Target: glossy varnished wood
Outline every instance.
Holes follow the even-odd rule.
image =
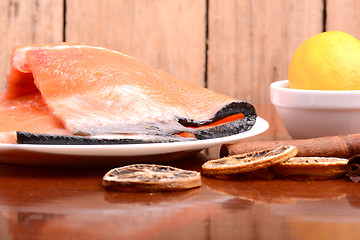
[[[101,186],[102,177],[110,168],[54,168],[21,166],[0,164],[0,239],[211,239],[249,239],[356,239],[358,235],[356,230],[360,220],[360,185],[345,179],[316,181],[306,180],[302,181],[288,180],[221,180],[202,177],[202,187],[188,191],[164,193],[124,193],[107,191]],[[257,106],[259,114],[271,124],[267,132],[246,141],[258,140],[284,139],[289,138],[272,106],[268,105]],[[167,163],[185,169],[199,170],[203,162],[216,156],[217,152],[213,150],[210,157],[201,152],[194,156]]]

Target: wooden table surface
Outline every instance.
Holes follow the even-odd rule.
[[[359,239],[360,233],[357,229],[360,223],[360,185],[346,179],[313,181],[275,180],[220,180],[203,177],[201,188],[181,192],[165,193],[125,193],[105,191],[101,184],[102,177],[110,168],[58,168],[21,166],[5,164],[0,164],[0,239],[88,239],[246,239],[348,239]],[[290,139],[272,106],[263,105],[257,107],[259,115],[267,120],[270,124],[269,130],[262,134],[242,141]],[[201,164],[208,159],[217,157],[218,147],[181,160],[171,161],[167,164],[186,169],[200,170]]]

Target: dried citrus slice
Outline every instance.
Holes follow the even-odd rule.
[[[168,191],[185,190],[201,186],[201,177],[199,172],[182,169],[168,166],[149,164],[135,164],[117,168],[115,168],[106,173],[103,178],[103,186],[109,188],[122,191],[139,191],[143,192],[162,191]]]
[[[289,159],[292,157],[296,156],[297,152],[296,146],[283,146],[276,148],[270,149],[237,155],[234,155],[215,160],[211,160],[207,162],[202,165],[203,174],[208,175],[227,175],[248,172],[256,170],[267,167],[274,164],[280,163]]]
[[[322,178],[336,178],[345,176],[347,164],[348,160],[344,158],[326,157],[294,157],[284,162],[274,165],[270,166],[269,169],[272,173],[278,176],[284,177],[293,176],[308,176]]]

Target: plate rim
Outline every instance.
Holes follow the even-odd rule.
[[[269,123],[264,119],[258,116],[257,117],[255,124],[250,130],[240,133],[220,138],[208,139],[183,142],[161,143],[133,144],[122,144],[100,145],[57,145],[23,144],[0,144],[0,152],[7,150],[20,150],[40,153],[64,155],[79,156],[137,156],[172,153],[177,152],[201,150],[218,145],[231,143],[263,133],[269,128]],[[87,150],[88,154],[82,152]],[[140,153],[139,149],[143,152],[144,153]]]

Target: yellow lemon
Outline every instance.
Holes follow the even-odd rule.
[[[313,36],[301,44],[296,50],[290,62],[288,76],[290,88],[300,89],[323,90],[360,90],[360,41],[351,35],[340,31],[329,31]]]

